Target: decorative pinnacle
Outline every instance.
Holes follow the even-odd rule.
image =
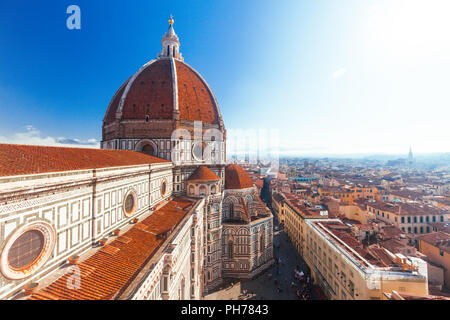
[[[168,21],[170,25],[173,25],[174,21],[172,14],[171,13],[170,18]]]

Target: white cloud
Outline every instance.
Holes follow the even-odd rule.
[[[61,137],[56,138],[54,137],[44,137],[38,129],[31,125],[27,125],[24,132],[20,132],[7,136],[0,136],[0,143],[16,144],[35,145],[55,146],[64,147],[94,148],[99,148],[99,142],[95,139],[90,139],[86,141],[83,141],[79,139],[73,139]]]
[[[335,79],[335,80],[339,78],[340,78],[347,73],[347,69],[343,67],[335,71],[332,75],[333,79]]]

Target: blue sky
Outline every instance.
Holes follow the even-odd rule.
[[[227,129],[279,129],[280,148],[283,153],[304,155],[350,153],[407,153],[411,144],[414,152],[450,152],[449,108],[450,42],[448,37],[450,2],[445,0],[361,0],[223,1],[59,1],[26,1],[0,2],[0,142],[43,144],[65,144],[73,140],[81,145],[95,145],[101,138],[102,119],[110,99],[121,84],[143,64],[156,57],[161,45],[160,40],[167,28],[169,13],[175,16],[174,27],[181,40],[181,51],[186,61],[205,77],[218,99]],[[76,3],[81,9],[81,30],[67,30],[66,25],[66,7]]]

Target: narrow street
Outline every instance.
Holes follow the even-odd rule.
[[[284,231],[274,231],[274,255],[275,259],[281,258],[281,263],[275,263],[268,269],[255,278],[250,280],[236,281],[232,285],[232,280],[229,280],[222,290],[217,291],[206,296],[205,299],[249,300],[301,300],[296,295],[296,290],[302,290],[303,287],[309,287],[306,283],[306,272],[305,263],[291,243]],[[305,273],[303,282],[294,278],[294,270],[297,268]],[[314,287],[310,287],[310,293],[309,300],[314,300],[319,299]],[[247,290],[247,295],[244,295],[244,290]],[[277,225],[274,218],[274,224]]]

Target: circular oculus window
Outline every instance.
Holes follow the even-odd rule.
[[[43,233],[37,230],[29,230],[24,233],[14,242],[9,250],[8,257],[8,263],[11,268],[16,270],[20,270],[28,267],[33,264],[37,260],[44,248],[44,243],[45,241]]]
[[[51,255],[55,244],[55,240],[56,236],[53,227],[49,224],[45,222],[35,222],[21,227],[12,234],[6,242],[0,258],[0,270],[5,277],[12,280],[16,280],[25,278],[31,275],[37,270],[44,265]]]
[[[205,150],[209,147],[208,143],[204,142],[198,142],[194,144],[192,148],[192,154],[195,160],[204,162],[206,159]]]
[[[133,214],[136,209],[137,205],[137,195],[135,191],[133,190],[132,190],[125,194],[123,204],[123,208],[124,214],[128,217],[129,217]]]

